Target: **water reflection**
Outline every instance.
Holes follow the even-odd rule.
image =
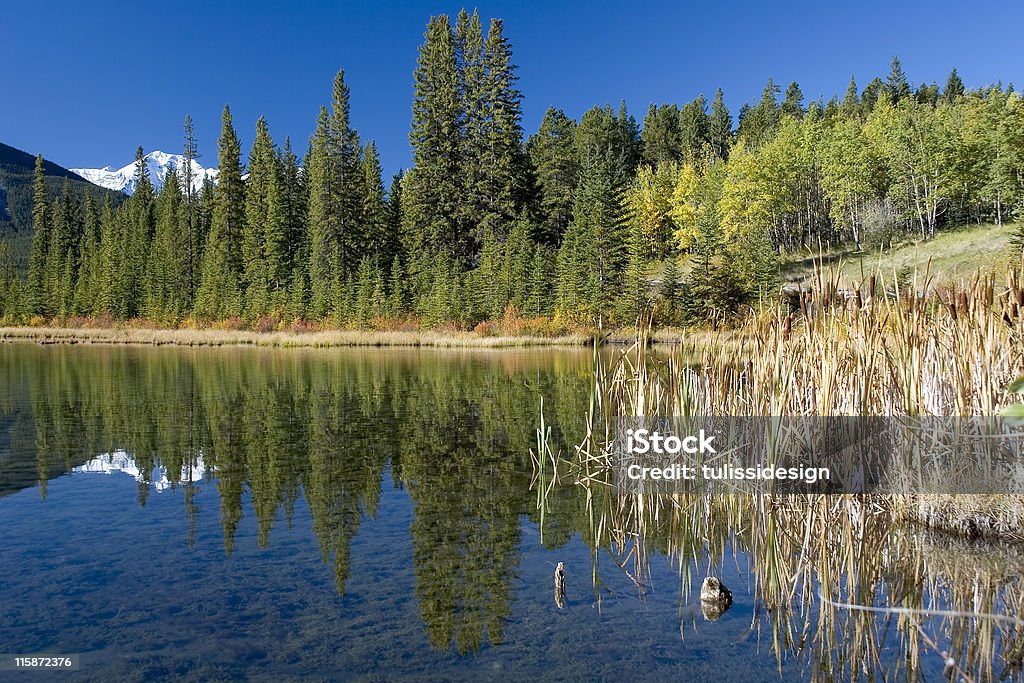
[[[1024,641],[1016,622],[971,618],[978,611],[1013,617],[1024,604],[1020,551],[961,543],[898,528],[847,499],[668,498],[636,501],[595,480],[581,487],[575,473],[547,471],[533,480],[540,396],[553,451],[566,453],[579,441],[590,399],[591,356],[584,352],[334,352],[88,348],[10,346],[0,356],[0,493],[47,498],[51,481],[70,471],[72,480],[108,475],[136,481],[133,508],[156,504],[154,497],[181,496],[190,548],[203,522],[215,520],[223,535],[221,557],[236,557],[253,549],[240,530],[252,516],[257,548],[290,547],[296,517],[307,525],[338,596],[346,596],[359,575],[355,538],[378,517],[396,513],[381,497],[397,489],[410,510],[398,534],[360,539],[375,546],[412,538],[408,554],[377,549],[370,572],[410,575],[408,601],[414,602],[429,649],[453,655],[497,651],[517,662],[520,673],[545,652],[572,652],[611,667],[628,655],[651,672],[711,675],[739,659],[757,675],[820,680],[1019,677]],[[737,602],[716,621],[707,621],[695,592],[707,574],[725,575]],[[967,617],[856,612],[837,606],[839,602],[964,611]],[[565,653],[565,668],[533,670],[535,676],[582,675]],[[720,640],[690,650],[693,633],[718,633]],[[522,559],[531,545],[551,550],[527,568]],[[74,488],[44,506],[71,508]],[[947,669],[936,651],[945,651],[959,667]],[[614,670],[597,667],[587,670],[599,676]]]
[[[344,596],[350,573],[350,547],[364,520],[377,514],[385,472],[407,493],[415,508],[411,528],[416,594],[431,645],[464,653],[478,650],[485,641],[500,645],[521,543],[520,517],[531,511],[529,448],[533,444],[538,397],[542,394],[568,425],[585,398],[588,354],[543,351],[490,353],[416,352],[332,353],[40,348],[17,345],[0,353],[0,385],[12,388],[0,408],[0,425],[9,444],[0,463],[0,491],[8,492],[36,484],[45,499],[49,479],[69,471],[76,476],[98,471],[127,473],[136,479],[138,503],[144,507],[152,493],[183,488],[192,544],[199,510],[194,503],[195,486],[207,476],[216,482],[226,554],[232,554],[247,495],[257,522],[259,547],[266,548],[279,521],[289,524],[300,501],[307,505],[323,561],[332,567],[337,594]]]

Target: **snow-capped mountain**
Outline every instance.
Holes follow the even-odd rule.
[[[72,473],[96,473],[109,475],[118,472],[126,474],[132,477],[137,481],[153,485],[156,491],[162,491],[169,490],[172,485],[185,482],[197,482],[202,480],[206,471],[202,456],[198,456],[193,466],[184,465],[181,472],[172,478],[163,465],[155,466],[149,478],[145,478],[132,457],[122,449],[114,452],[100,455],[88,462],[76,468],[72,469]]]
[[[97,185],[131,195],[135,189],[135,165],[134,161],[118,169],[108,166],[100,169],[78,168],[70,170]],[[144,156],[151,182],[157,190],[163,187],[164,181],[169,171],[176,170],[181,176],[184,159],[182,155],[153,151]],[[197,191],[201,188],[206,177],[216,182],[218,170],[204,168],[193,159],[192,166],[192,187]]]

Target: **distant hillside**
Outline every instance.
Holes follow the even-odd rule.
[[[10,241],[17,262],[23,267],[27,254],[27,248],[30,243],[32,202],[32,181],[35,163],[35,156],[0,142],[0,239]],[[51,198],[59,193],[65,178],[69,179],[74,192],[80,196],[89,191],[101,205],[107,194],[112,197],[116,205],[125,200],[125,195],[95,185],[69,170],[52,162],[44,160],[44,168],[47,178],[47,186]]]

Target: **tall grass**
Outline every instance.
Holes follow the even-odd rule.
[[[626,493],[612,485],[612,419],[618,416],[783,415],[806,416],[992,416],[1009,400],[1007,386],[1024,371],[1021,317],[1024,295],[1018,272],[998,284],[992,276],[978,276],[938,290],[925,271],[898,285],[876,273],[854,283],[842,282],[836,272],[817,269],[813,289],[799,293],[791,307],[781,302],[752,313],[744,345],[733,335],[719,345],[712,336],[699,346],[683,340],[665,353],[649,352],[646,327],[641,325],[635,346],[606,358],[594,354],[594,384],[585,437],[555,469],[584,489],[593,557],[593,582],[598,601],[602,592],[602,547],[641,592],[647,590],[652,549],[666,553],[680,570],[680,589],[688,600],[694,572],[711,571],[729,556],[748,559],[757,605],[750,634],[769,638],[781,670],[783,658],[795,657],[815,680],[920,678],[922,658],[936,656],[950,679],[987,680],[1007,673],[1019,677],[1024,638],[1017,615],[1024,604],[1023,562],[994,562],[1005,553],[963,553],[953,535],[935,535],[921,527],[1024,539],[1024,501],[1019,496],[859,495],[719,495]]]

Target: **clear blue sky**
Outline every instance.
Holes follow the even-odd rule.
[[[9,2],[0,17],[0,141],[71,167],[128,164],[136,146],[172,152],[181,150],[181,123],[187,112],[193,117],[204,165],[214,165],[221,108],[229,102],[247,155],[257,117],[265,115],[276,142],[290,135],[297,153],[304,152],[320,104],[328,102],[333,73],[344,67],[352,92],[352,118],[363,139],[376,139],[388,175],[409,163],[408,137],[414,65],[426,22],[432,14],[457,14],[460,4],[417,2],[207,2]],[[478,5],[485,22],[493,16],[503,17],[519,71],[527,135],[535,130],[547,106],[557,105],[576,118],[592,105],[624,100],[640,122],[650,102],[683,102],[722,87],[734,116],[743,102],[757,98],[768,76],[784,86],[797,79],[808,99],[842,93],[852,72],[862,88],[874,75],[884,76],[893,53],[900,56],[911,83],[943,81],[955,65],[968,88],[1001,80],[1024,86],[1024,53],[1013,34],[1024,24],[1024,2],[925,1],[795,2],[752,1],[648,4],[637,2],[489,2]]]

